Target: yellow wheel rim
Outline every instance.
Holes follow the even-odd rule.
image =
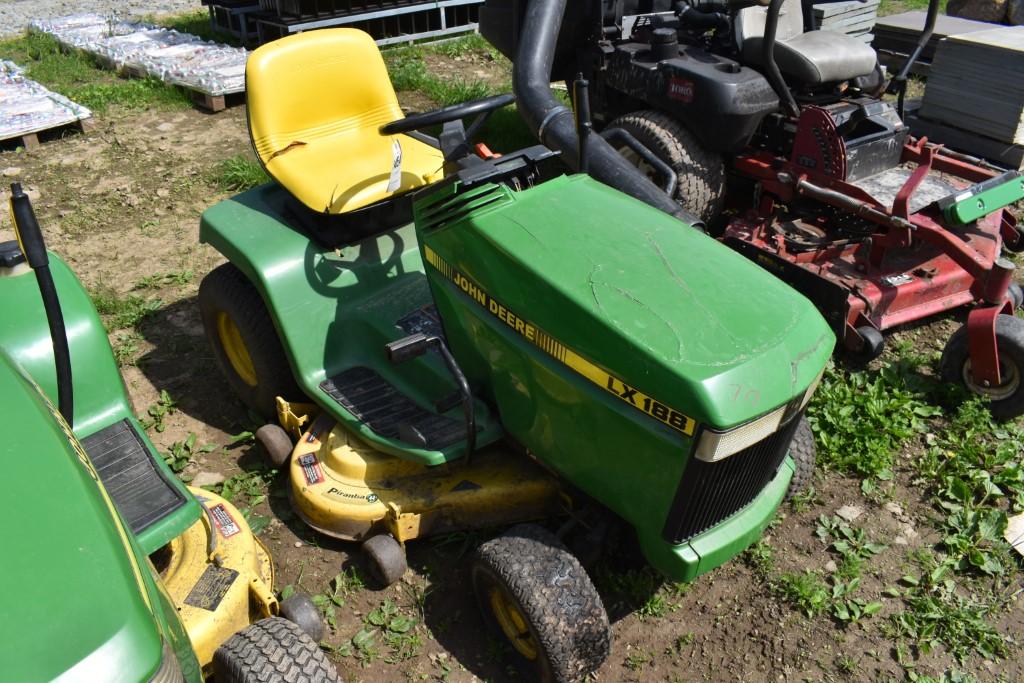
[[[498,587],[492,587],[489,592],[489,598],[492,611],[502,630],[517,651],[528,660],[535,660],[538,656],[539,647],[532,633],[528,627],[526,620],[518,606],[506,592]]]
[[[220,311],[217,315],[216,323],[219,342],[233,370],[246,384],[252,387],[257,386],[257,377],[253,363],[240,331],[234,321],[226,312]]]

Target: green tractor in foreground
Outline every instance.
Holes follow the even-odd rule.
[[[214,674],[218,683],[253,683],[270,680],[336,683],[337,675],[315,642],[323,627],[309,597],[295,595],[279,604],[273,592],[273,562],[233,504],[209,491],[187,488],[170,472],[133,415],[105,331],[85,290],[64,262],[46,251],[27,196],[14,184],[10,208],[19,242],[0,242],[0,422],[5,467],[3,509],[6,522],[0,577],[7,591],[0,621],[0,658],[3,680],[24,682],[53,680],[197,683]]]
[[[541,180],[557,154],[540,145],[501,156],[471,142],[487,114],[512,100],[502,95],[405,118],[372,38],[354,29],[330,29],[284,38],[253,51],[247,66],[248,122],[255,152],[274,181],[208,208],[201,221],[201,238],[229,259],[204,279],[198,298],[208,338],[229,384],[249,407],[273,422],[257,433],[273,463],[288,468],[293,506],[306,524],[331,537],[361,542],[381,583],[397,581],[406,568],[403,544],[415,538],[464,529],[519,525],[480,546],[472,558],[471,582],[486,619],[510,642],[530,680],[572,681],[598,668],[610,651],[608,617],[578,557],[595,556],[617,528],[635,536],[644,557],[667,577],[684,582],[723,564],[757,539],[784,498],[808,482],[813,466],[813,440],[802,414],[833,349],[834,335],[811,303],[757,266],[666,213],[583,174]],[[607,150],[591,157],[591,169],[670,213],[679,209],[628,164],[605,168],[618,154]],[[558,532],[522,521],[564,517]],[[564,106],[547,120],[564,128],[573,114]],[[419,131],[441,126],[437,140]]]

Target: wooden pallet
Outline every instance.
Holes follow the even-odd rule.
[[[245,96],[244,92],[215,95],[179,84],[166,83],[166,85],[179,88],[187,92],[196,106],[211,113],[217,113],[231,106],[244,102]],[[130,78],[145,78],[150,75],[138,67],[125,64],[118,72],[122,76]]]
[[[95,128],[95,121],[91,118],[86,118],[52,127],[41,129],[4,138],[0,138],[0,147],[22,147],[27,150],[36,148],[40,146],[40,136],[47,138],[55,137],[64,132],[74,130],[85,134]]]

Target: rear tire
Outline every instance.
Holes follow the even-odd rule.
[[[631,113],[620,117],[612,122],[609,127],[624,129],[671,167],[678,174],[678,184],[673,198],[686,209],[709,225],[722,212],[726,185],[724,161],[721,155],[706,149],[695,136],[679,122],[666,114],[655,110],[645,110]],[[646,170],[646,166],[632,151],[625,148],[618,151],[642,170]]]
[[[216,650],[212,661],[217,683],[265,683],[269,681],[291,681],[307,683],[340,683],[336,670],[319,647],[298,625],[279,617],[272,617],[257,622],[238,632]]]
[[[522,524],[480,546],[474,554],[471,567],[472,586],[485,621],[512,645],[525,679],[547,683],[567,683],[580,679],[598,669],[608,656],[611,641],[607,614],[595,587],[579,562],[554,535],[536,524]]]
[[[206,336],[222,372],[235,394],[251,409],[268,422],[276,419],[276,397],[280,396],[288,400],[303,400],[303,396],[294,379],[276,330],[260,294],[237,267],[230,263],[225,263],[210,272],[203,280],[199,288],[198,301]]]
[[[794,459],[795,469],[785,496],[785,501],[790,501],[796,496],[807,490],[813,480],[816,458],[816,446],[812,430],[806,417],[800,416],[789,450],[789,454]]]
[[[1002,385],[995,387],[985,387],[975,382],[971,376],[967,326],[962,327],[950,337],[940,362],[941,375],[944,381],[963,384],[971,393],[990,399],[989,408],[994,418],[1001,420],[1008,420],[1024,414],[1024,319],[1002,314],[996,317],[995,332]]]

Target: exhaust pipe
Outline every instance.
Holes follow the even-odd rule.
[[[571,109],[560,102],[551,93],[550,86],[554,55],[568,0],[528,0],[513,69],[513,87],[522,117],[541,142],[548,147],[561,152],[563,160],[577,171],[581,156],[588,160],[588,173],[600,181],[673,216],[694,227],[703,228],[702,222],[684,209],[646,177],[602,138],[596,135],[586,136],[584,154],[580,155],[580,142],[577,134],[575,117]]]

